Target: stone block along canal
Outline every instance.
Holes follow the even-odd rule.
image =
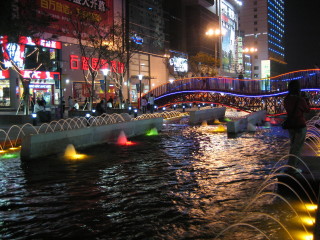
[[[86,155],[83,159],[69,160],[61,156],[52,156],[29,162],[23,163],[18,156],[0,158],[0,239],[114,239],[118,240],[139,239],[214,239],[218,233],[247,215],[243,210],[253,197],[277,161],[288,153],[288,139],[280,128],[260,129],[254,133],[246,133],[236,138],[228,138],[226,132],[214,133],[206,128],[176,124],[168,125],[156,136],[143,136],[130,139],[133,144],[129,145],[106,144],[76,151]],[[267,239],[255,229],[240,226],[229,231],[218,239]],[[252,218],[251,224],[264,231],[272,239],[284,239],[279,226],[271,221]],[[277,207],[279,201],[273,196],[261,198],[254,208],[264,209],[282,217],[284,209]],[[285,218],[291,217],[286,211]]]

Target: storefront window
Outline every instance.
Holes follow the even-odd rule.
[[[131,88],[130,92],[131,98],[131,102],[137,102],[139,97],[140,97],[140,82],[141,84],[141,94],[143,94],[149,91],[149,79],[150,63],[149,56],[145,54],[135,54],[132,59],[132,62],[130,66],[131,74]],[[142,75],[143,76],[142,80],[139,80],[138,75]]]
[[[10,106],[10,85],[9,80],[0,80],[0,106]]]
[[[53,72],[58,71],[58,58],[59,50],[57,49],[48,48],[44,47],[26,46],[26,56],[28,56],[26,60],[25,67],[27,69],[31,69],[36,68],[41,64],[40,68],[37,70],[42,71],[51,71]]]

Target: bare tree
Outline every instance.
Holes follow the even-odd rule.
[[[40,14],[37,10],[39,7],[37,1],[31,0],[7,0],[5,1],[0,1],[0,14],[1,18],[0,25],[0,36],[2,36],[0,43],[2,51],[0,51],[1,69],[6,69],[10,68],[18,73],[18,77],[23,87],[24,114],[29,115],[29,103],[30,95],[29,85],[32,78],[32,73],[37,70],[43,65],[41,58],[37,57],[37,65],[29,69],[25,69],[25,64],[28,60],[28,58],[35,54],[39,56],[39,49],[35,46],[34,52],[26,53],[24,51],[24,47],[20,40],[25,37],[30,37],[31,41],[35,41],[43,36],[46,29],[55,20],[45,13]],[[24,76],[26,75],[21,73],[28,70],[31,74],[28,76]],[[20,54],[19,60],[17,62],[17,55]]]
[[[90,96],[89,103],[89,109],[91,110],[93,105],[93,101],[95,97],[95,81],[99,73],[100,69],[108,68],[108,63],[104,60],[112,58],[112,44],[113,36],[109,25],[104,21],[102,19],[100,15],[77,8],[72,11],[69,19],[70,25],[66,33],[76,39],[80,52],[82,58],[83,66],[83,74],[85,82],[89,91]]]
[[[90,102],[89,109],[92,109],[92,105],[95,91],[94,84],[100,69],[108,68],[110,72],[108,76],[114,84],[121,103],[123,100],[123,92],[124,80],[128,70],[128,63],[134,52],[139,49],[139,45],[135,44],[131,39],[132,33],[127,33],[124,24],[124,19],[120,17],[116,17],[113,24],[111,26],[97,15],[76,8],[70,15],[70,28],[68,34],[72,36],[77,42],[82,59],[87,60],[86,63],[87,68],[83,69],[83,76],[89,90],[90,96]],[[106,58],[110,62],[105,62]]]
[[[111,66],[111,75],[110,75],[118,93],[120,103],[120,107],[123,100],[123,89],[125,81],[125,77],[129,70],[129,66],[128,66],[133,55],[141,49],[142,39],[138,37],[135,33],[123,27],[122,21],[120,17],[117,17],[115,23],[111,30],[113,36],[112,46],[109,50],[108,56],[113,56],[110,58],[117,59],[121,64],[121,69],[118,69],[118,71]]]

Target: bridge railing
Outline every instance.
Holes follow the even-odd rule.
[[[266,79],[238,79],[219,77],[198,77],[175,80],[174,82],[165,84],[153,89],[145,95],[150,96],[151,92],[156,97],[171,93],[175,93],[183,91],[217,91],[249,95],[256,95],[278,93],[287,91],[288,82],[292,80],[299,80],[301,84],[302,89],[320,88],[320,69],[313,69],[311,70],[303,70],[289,73]]]

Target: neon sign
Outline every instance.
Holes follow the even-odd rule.
[[[60,73],[58,72],[52,72],[36,71],[21,71],[23,78],[32,79],[45,79],[50,80],[55,79],[55,75],[60,75]]]
[[[76,55],[69,55],[69,57],[70,69],[75,70],[89,70],[90,65],[93,70],[109,69],[110,67],[111,72],[122,73],[124,73],[124,67],[125,67],[124,63],[123,63],[116,61],[109,61],[105,59],[100,59],[100,62],[98,58],[91,58],[83,57]]]
[[[135,35],[131,37],[132,41],[137,44],[142,45],[143,43],[143,38],[138,36],[137,34],[133,34]]]
[[[174,70],[176,72],[188,72],[188,59],[174,56],[174,57],[169,59],[169,63],[171,67],[172,65]]]
[[[37,46],[48,47],[46,48],[61,49],[62,47],[62,46],[61,42],[56,41],[52,41],[43,39],[33,39],[30,37],[20,37],[19,43],[27,45]]]
[[[46,84],[31,84],[30,83],[29,88],[37,88],[46,89],[51,88],[52,85]]]

